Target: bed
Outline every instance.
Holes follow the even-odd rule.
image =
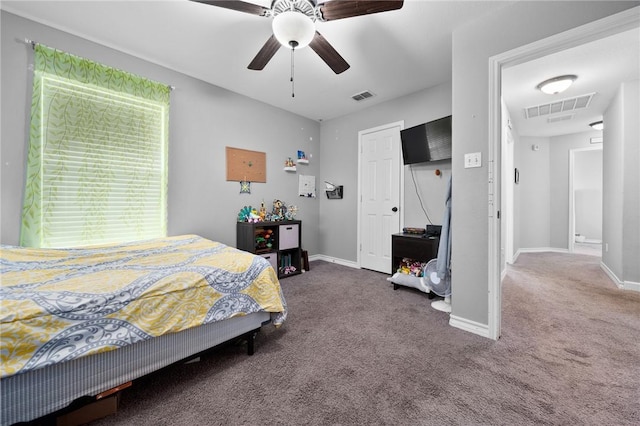
[[[1,425],[7,425],[32,420],[64,408],[80,397],[94,396],[239,336],[247,336],[251,354],[255,332],[269,322],[278,328],[286,319],[286,305],[276,273],[266,259],[195,235],[185,235],[139,242],[72,249],[32,249],[2,245],[0,259],[1,275],[0,298],[0,349]]]

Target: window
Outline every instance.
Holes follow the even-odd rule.
[[[35,48],[35,62],[29,148],[21,233],[21,245],[35,247],[68,247],[115,242],[123,242],[166,236],[166,213],[169,92],[168,86],[37,44]]]

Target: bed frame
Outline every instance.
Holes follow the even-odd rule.
[[[164,335],[118,349],[93,355],[11,376],[0,380],[1,397],[1,412],[0,421],[2,426],[30,421],[68,407],[74,401],[83,397],[94,397],[101,393],[187,358],[220,344],[241,336],[246,336],[248,343],[248,354],[252,356],[254,349],[254,336],[262,325],[270,321],[270,314],[266,312],[258,312],[249,315],[236,317],[226,320],[188,329],[177,333]]]

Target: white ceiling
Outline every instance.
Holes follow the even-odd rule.
[[[503,70],[502,79],[503,97],[518,133],[523,136],[540,136],[544,137],[588,131],[588,123],[602,120],[603,114],[621,83],[640,78],[640,28],[632,30],[588,43]],[[561,112],[529,119],[525,118],[525,108],[590,94],[595,93],[588,107],[568,112]],[[563,93],[552,95],[547,95],[536,89],[537,85],[546,79],[567,74],[574,74],[579,77],[570,88]],[[548,119],[565,118],[569,115],[573,115],[570,119],[549,123]]]
[[[161,1],[3,1],[0,7],[8,11],[119,50],[314,120],[335,118],[401,96],[451,80],[451,35],[454,28],[481,15],[512,3],[503,1],[428,1],[406,0],[401,10],[317,23],[316,28],[352,67],[338,76],[308,47],[295,52],[295,98],[291,98],[290,69],[290,51],[282,47],[262,71],[247,70],[247,66],[271,34],[271,19],[185,0]],[[375,97],[359,102],[352,100],[351,96],[365,90],[375,93]],[[250,0],[254,3],[269,6],[271,0]]]
[[[432,1],[406,0],[401,10],[318,23],[315,27],[352,66],[337,76],[309,47],[295,52],[295,97],[291,98],[290,67],[290,51],[281,48],[262,71],[247,70],[247,66],[271,34],[271,19],[184,0],[110,1],[4,1],[0,3],[2,9],[155,63],[314,120],[330,119],[364,109],[376,104],[452,80],[451,35],[454,29],[479,16],[509,5],[514,1]],[[539,136],[574,132],[567,126],[572,123],[579,132],[586,128],[578,121],[599,119],[619,82],[638,77],[639,36],[636,31],[559,53],[505,70],[503,77],[503,95],[519,132],[524,135]],[[584,117],[578,115],[561,126],[549,126],[539,121],[524,121],[522,108],[551,100],[534,89],[539,82],[550,77],[566,73],[579,75],[575,85],[562,97],[592,92],[597,93]],[[360,102],[353,101],[350,96],[365,90],[373,92],[377,96]],[[255,3],[269,7],[270,0],[251,0]]]

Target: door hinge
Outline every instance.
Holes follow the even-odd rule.
[[[500,219],[500,210],[498,210],[497,213],[497,219]]]

